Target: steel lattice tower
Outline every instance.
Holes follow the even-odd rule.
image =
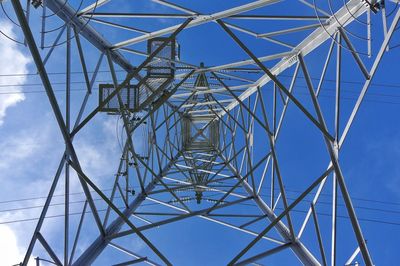
[[[212,13],[205,14],[165,0],[154,0],[154,4],[170,9],[171,13],[125,13],[111,4],[116,0],[78,1],[49,0],[28,2],[24,10],[19,0],[10,0],[24,37],[41,79],[65,143],[65,149],[22,265],[27,265],[34,255],[38,264],[48,262],[58,265],[91,265],[108,249],[117,249],[122,259],[115,258],[116,266],[143,263],[153,265],[174,265],[174,258],[162,251],[154,237],[150,240],[146,233],[173,223],[183,223],[194,216],[252,237],[252,241],[243,241],[241,250],[225,262],[230,265],[256,264],[264,259],[285,252],[304,265],[352,265],[356,259],[367,265],[374,265],[347,187],[348,177],[344,175],[339,161],[341,148],[355,119],[383,56],[389,53],[400,17],[399,1],[355,0],[344,1],[266,0],[252,1]],[[124,141],[111,190],[103,191],[80,165],[81,154],[76,153],[73,141],[97,116],[116,115],[123,123]],[[288,176],[285,169],[292,167],[279,153],[287,134],[280,136],[285,123],[294,123],[293,118],[286,118],[288,110],[295,110],[296,119],[304,121],[326,155],[324,165],[312,165],[309,175]],[[249,58],[242,61],[224,60],[225,64],[215,65],[205,59],[204,63],[194,64],[181,60],[190,42],[181,40],[179,36],[204,25],[212,25],[229,43],[217,44],[210,41],[209,45],[230,45]],[[28,16],[32,4],[53,14],[63,24],[45,58],[40,54],[44,36],[36,33],[32,25],[37,22]],[[60,42],[65,52],[66,110],[61,110],[45,66],[53,50]],[[55,190],[62,182],[65,187],[65,216],[59,224],[65,234],[55,243],[49,242],[42,231]],[[87,90],[75,122],[71,116],[71,61],[80,62]],[[74,171],[86,196],[79,216],[71,216],[69,184]],[[358,99],[350,105],[341,99],[343,69],[351,70],[362,85],[353,85]],[[148,31],[123,18],[148,18],[175,21],[175,25]],[[258,34],[247,21],[277,24],[289,20],[292,27]],[[320,223],[318,212],[321,192],[331,193],[329,209],[331,216],[329,223]],[[342,230],[337,221],[338,204],[344,204],[349,219],[347,223],[351,233],[347,241],[338,236]],[[328,78],[335,79],[331,112],[322,103],[320,95]],[[111,84],[100,84],[98,100],[95,91],[96,77],[101,65],[106,66],[112,80]],[[117,29],[136,36],[113,44],[105,37]],[[289,196],[286,185],[296,178],[301,178],[300,193],[294,198]],[[85,49],[88,45],[100,54],[97,64],[89,65]],[[147,254],[140,254],[128,244],[132,238],[139,239],[146,247]],[[371,21],[379,21],[384,25],[383,36],[378,36]],[[340,241],[351,242],[347,255],[339,254]],[[93,229],[88,241],[82,239],[87,226]],[[289,15],[285,12],[294,6],[301,6],[297,14]],[[87,104],[93,97],[99,105],[88,111]],[[299,215],[293,212],[299,205],[306,209],[305,214]],[[258,38],[258,46],[246,44],[248,38]],[[306,92],[303,98],[296,93],[301,83]],[[109,27],[107,33],[96,30],[96,24]],[[270,46],[280,47],[282,52],[270,54]],[[305,8],[316,13],[312,16],[302,15]],[[129,59],[132,55],[144,58],[140,62]],[[256,210],[248,211],[247,205],[257,206]],[[142,139],[136,137],[134,132],[143,132]],[[291,134],[296,135],[304,128],[297,128]],[[184,249],[181,245],[170,240],[172,245]],[[145,44],[145,51],[134,47]]]

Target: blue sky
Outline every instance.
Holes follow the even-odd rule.
[[[393,49],[385,56],[340,153],[340,163],[372,256],[376,265],[388,265],[399,260],[397,240],[400,235],[400,168],[397,162],[400,155],[399,107],[400,103],[398,66],[400,49]],[[14,73],[36,74],[28,49],[0,36],[0,111],[0,201],[42,197],[46,195],[64,149],[63,141],[38,75],[6,76]],[[224,265],[248,244],[254,237],[196,217],[145,232],[146,236],[176,265],[205,265],[202,261],[207,260],[209,265]],[[293,199],[327,168],[329,158],[320,133],[292,103],[277,143],[278,155],[289,199]],[[78,135],[74,143],[84,171],[108,196],[119,160],[120,148],[116,135],[117,117],[100,114]],[[206,66],[219,65],[249,58],[214,22],[187,30],[178,37],[183,61],[194,64],[205,62]],[[0,204],[0,265],[9,265],[21,261],[36,221],[6,223],[5,222],[38,217],[41,208],[20,209],[29,206],[41,206],[45,199],[33,199]],[[363,77],[349,52],[343,50],[343,69],[342,131],[361,88]],[[335,64],[333,59],[328,69],[327,81],[323,86],[320,101],[329,129],[333,130],[334,118]],[[339,263],[343,264],[357,246],[348,218],[338,218]],[[134,3],[112,1],[98,11],[115,10],[123,5],[124,12],[175,12],[148,1],[138,1]],[[202,13],[210,13],[249,2],[245,1],[174,1]],[[287,49],[244,34],[235,32],[259,57],[282,52]],[[330,177],[320,203],[317,207],[322,230],[329,239],[330,225],[330,207],[332,182]],[[45,221],[44,233],[58,253],[62,251],[62,218],[50,218]],[[318,77],[329,46],[328,41],[305,58],[311,77]],[[251,14],[296,14],[313,15],[314,10],[299,4],[293,5],[282,11],[279,5],[273,5],[256,10]],[[288,22],[238,21],[239,26],[251,28],[258,32],[268,32],[294,26]],[[137,20],[120,18],[120,22],[148,30],[157,29],[176,24],[182,20]],[[72,117],[73,122],[85,92],[83,74],[73,74]],[[65,72],[65,44],[56,48],[46,67],[49,73]],[[112,44],[140,34],[110,28],[92,23]],[[298,263],[289,249],[277,255],[260,261],[263,265],[294,265]],[[267,142],[263,128],[255,126],[255,162],[267,153]],[[64,75],[50,74],[61,110],[65,110]],[[313,110],[301,70],[294,93],[309,110]],[[108,265],[124,260],[120,252],[109,247],[94,265]],[[378,45],[383,36],[380,14],[373,15],[373,56],[377,53]],[[98,105],[97,84],[112,80],[108,72],[100,72],[86,110],[92,110]],[[0,13],[0,30],[22,41],[21,31]],[[82,38],[88,69],[93,70],[100,54]],[[140,239],[133,237],[119,243],[132,246],[139,254],[149,254],[152,259],[157,259]],[[91,215],[87,215],[82,246],[89,244],[96,232]],[[311,222],[305,231],[304,240],[314,253],[319,254],[316,239],[311,236],[313,228]],[[36,40],[40,44],[39,10],[35,10],[30,20]],[[293,213],[296,231],[300,228],[300,221],[310,202],[304,202]],[[260,241],[248,255],[253,255],[273,247],[268,241]],[[240,213],[259,214],[258,208],[241,204],[236,210]],[[269,109],[272,96],[272,84],[267,84],[262,91]],[[72,71],[81,71],[75,44],[73,44]],[[365,27],[359,22],[349,27],[352,33],[365,36]],[[71,178],[71,192],[81,192],[79,181],[74,173]],[[310,32],[280,38],[295,44]],[[366,52],[366,43],[352,35],[351,40],[360,51]],[[292,66],[280,78],[287,87],[290,83],[290,76],[294,70]],[[51,29],[63,25],[57,18],[51,17],[47,26]],[[143,57],[125,54],[133,65],[139,65]],[[269,224],[264,221],[251,226],[250,230],[259,231]],[[62,205],[51,207],[49,215],[62,214]],[[167,210],[155,205],[144,206],[140,211]],[[46,35],[46,43],[50,45],[58,32]],[[70,212],[79,212],[83,207],[81,202],[73,206]],[[391,45],[400,44],[399,35],[396,31]],[[372,60],[362,55],[367,68],[371,68]],[[5,10],[13,16],[10,2],[5,2]],[[74,194],[71,200],[82,201],[83,194]],[[347,216],[344,206],[339,206],[339,215]],[[262,192],[268,200],[269,190],[267,183]],[[322,8],[329,9],[325,1],[317,1]],[[78,215],[74,215],[72,227],[75,231]],[[131,48],[145,51],[143,43]],[[56,194],[63,194],[63,184],[58,187]],[[255,79],[260,75],[248,74],[246,78]],[[54,203],[62,203],[63,197],[56,197]],[[108,70],[104,59],[100,70]],[[142,221],[133,220],[137,226],[145,225]],[[229,222],[236,223],[238,218],[228,218]],[[273,66],[277,61],[267,62],[267,67]],[[75,8],[81,1],[71,1]],[[188,204],[195,209],[200,208],[194,203]],[[238,146],[244,141],[238,135]],[[255,175],[260,175],[263,169],[258,169]],[[279,237],[273,231],[269,237]],[[36,254],[44,254],[39,247]],[[169,195],[159,199],[170,200]],[[313,80],[315,88],[319,81]],[[324,246],[328,253],[330,245]],[[164,131],[157,137],[162,138]],[[232,82],[228,85],[241,84]],[[254,102],[254,95],[249,99]]]

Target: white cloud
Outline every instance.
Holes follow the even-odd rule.
[[[17,86],[7,87],[2,86],[9,84],[21,85],[26,82],[26,76],[3,76],[18,73],[25,74],[29,73],[27,67],[30,61],[30,58],[22,53],[18,44],[8,39],[2,35],[0,35],[0,53],[1,57],[0,64],[0,85],[2,94],[0,94],[0,127],[4,122],[7,110],[9,108],[24,100],[26,96],[22,93],[22,87]],[[13,25],[9,21],[0,20],[1,29],[3,33],[12,38],[16,38]],[[7,95],[2,93],[7,92]]]
[[[18,259],[16,258],[22,258],[23,256],[23,252],[18,245],[16,236],[12,229],[5,225],[0,225],[0,253],[1,261],[2,265],[13,265],[19,263]]]

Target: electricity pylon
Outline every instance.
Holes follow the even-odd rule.
[[[353,264],[358,258],[366,265],[374,265],[356,213],[339,160],[341,149],[383,56],[388,53],[400,16],[398,1],[370,1],[350,0],[337,6],[327,1],[291,1],[259,0],[206,15],[164,0],[155,0],[156,4],[176,11],[170,14],[124,13],[111,1],[98,0],[86,6],[58,0],[33,1],[34,6],[52,12],[64,23],[51,47],[57,47],[65,37],[66,67],[66,108],[64,117],[56,97],[39,49],[44,46],[44,33],[40,37],[42,46],[37,45],[28,18],[30,2],[25,11],[18,0],[10,0],[41,78],[66,146],[22,265],[26,265],[37,249],[41,250],[36,263],[49,262],[59,265],[93,265],[109,248],[121,251],[121,259],[115,258],[116,265],[127,265],[141,262],[152,265],[173,265],[175,260],[160,249],[156,237],[151,240],[144,234],[149,230],[161,230],[167,224],[183,222],[195,217],[253,236],[252,241],[242,243],[242,250],[225,261],[230,265],[261,263],[265,259],[290,250],[294,259],[305,265]],[[72,140],[96,117],[115,114],[123,121],[124,141],[119,165],[110,191],[103,191],[82,168]],[[187,31],[211,23],[220,34],[226,36],[227,45],[239,49],[250,59],[216,65],[186,63],[181,57],[192,43],[179,41],[179,37]],[[284,126],[295,120],[303,120],[326,154],[324,165],[311,165],[309,175],[289,176],[286,169],[291,167],[280,154],[281,143],[289,136],[280,136]],[[64,179],[65,201],[63,228],[64,236],[54,243],[48,241],[42,231],[55,191]],[[80,110],[74,124],[70,115],[72,43],[75,43],[87,90]],[[70,171],[75,171],[86,197],[79,218],[70,214]],[[180,20],[178,24],[149,32],[124,21],[120,17]],[[344,71],[350,71],[360,78],[357,100],[352,105],[344,104],[342,97]],[[101,65],[106,65],[112,80],[111,84],[100,84],[98,106],[85,115],[87,101],[92,97],[97,74]],[[290,28],[261,33],[241,25],[238,21],[269,22],[291,21]],[[125,30],[124,38],[133,31],[141,35],[113,44],[94,28],[96,23],[108,26],[112,30]],[[353,235],[345,240],[338,237],[342,227],[337,221],[339,204],[343,204],[349,218],[347,223]],[[328,80],[334,78],[333,102],[334,111],[329,114],[320,97]],[[320,223],[317,209],[324,207],[319,204],[322,192],[331,194],[329,222]],[[258,38],[263,45],[257,51],[274,51],[270,47],[279,47],[281,52],[259,57],[242,36]],[[99,60],[93,68],[89,67],[81,38],[86,39],[91,47],[100,51]],[[147,254],[140,254],[127,243],[132,238],[139,239],[146,247]],[[371,23],[379,19],[384,27],[383,36],[379,37]],[[287,183],[296,184],[300,193],[293,198],[286,187]],[[145,59],[136,66],[130,63],[129,55],[142,55]],[[130,48],[147,41],[147,52]],[[291,133],[293,137],[309,137],[302,135],[303,128],[297,128]],[[248,15],[252,10],[268,14],[270,7],[274,15]],[[90,233],[84,231],[89,223],[91,230],[89,240],[81,240]],[[307,8],[316,13],[312,16],[302,15]],[[297,92],[302,83],[306,93],[302,96]],[[299,216],[294,210],[301,207],[306,212]],[[134,136],[138,131],[143,132],[141,140]],[[295,13],[290,16],[284,12],[290,9]],[[342,247],[346,247],[347,253],[341,255]],[[108,12],[97,12],[101,7]],[[94,69],[91,78],[88,69]],[[360,32],[368,36],[360,38]],[[171,245],[179,246],[170,239]],[[330,12],[324,11],[328,4]],[[248,205],[258,207],[250,210]],[[131,259],[123,260],[127,254]]]

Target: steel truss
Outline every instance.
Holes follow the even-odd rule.
[[[337,265],[337,209],[339,193],[342,197],[356,241],[348,265],[358,256],[368,265],[374,265],[359,223],[338,158],[342,147],[383,56],[388,50],[400,18],[400,11],[396,1],[387,2],[397,8],[388,22],[384,16],[385,35],[375,56],[371,52],[371,11],[379,13],[387,9],[375,1],[350,0],[332,13],[303,0],[296,3],[316,10],[315,16],[261,15],[249,15],[244,13],[279,5],[285,6],[286,1],[260,0],[211,14],[203,14],[164,0],[153,1],[178,12],[172,14],[97,12],[97,7],[110,5],[111,0],[99,0],[78,10],[61,0],[46,0],[44,7],[58,16],[65,24],[54,44],[58,43],[65,30],[66,34],[66,108],[64,117],[56,97],[45,66],[52,53],[53,47],[43,60],[26,16],[19,0],[11,0],[12,4],[44,86],[66,146],[47,198],[22,264],[26,266],[39,243],[45,251],[37,261],[49,261],[58,265],[91,265],[106,249],[113,248],[132,258],[117,265],[128,265],[142,262],[150,265],[173,264],[174,260],[160,250],[155,242],[146,237],[144,232],[193,217],[197,217],[255,237],[238,254],[226,261],[230,265],[247,265],[290,249],[301,264],[308,265]],[[217,66],[194,65],[177,59],[172,59],[182,71],[160,88],[154,88],[142,74],[154,60],[171,61],[157,56],[161,50],[184,31],[212,22],[250,59]],[[114,96],[118,99],[125,140],[111,193],[106,194],[82,168],[72,141]],[[309,176],[301,193],[293,199],[289,198],[285,183],[288,179],[284,174],[279,154],[278,139],[288,111],[292,104],[321,136],[328,154],[327,168],[318,176]],[[42,230],[55,190],[63,178],[65,182],[64,236],[62,240],[63,252],[56,252],[55,243],[47,242]],[[354,69],[363,76],[363,84],[348,120],[341,115],[342,65],[344,52],[354,59]],[[84,76],[87,90],[75,123],[71,124],[71,50],[75,41]],[[329,129],[330,117],[324,116],[319,97],[335,50],[336,54],[334,130]],[[98,72],[102,64],[107,66],[115,89],[99,106],[84,116],[87,103],[91,96]],[[140,105],[141,117],[125,109],[120,91],[135,80],[148,87],[152,94]],[[71,229],[70,202],[69,191],[70,171],[76,172],[86,198],[75,233]],[[111,18],[145,18],[184,19],[183,23],[150,32],[115,22]],[[258,33],[234,23],[248,20],[288,20],[313,23],[265,33]],[[317,213],[319,199],[328,182],[332,182],[332,221],[330,227],[330,235],[322,232]],[[237,32],[258,38],[267,44],[283,47],[285,52],[259,57],[248,47]],[[365,28],[369,36],[366,42],[370,59],[366,59],[355,44],[349,27],[365,15],[368,19]],[[113,44],[96,31],[94,25],[98,23],[123,30],[137,32],[139,36]],[[81,42],[81,36],[101,53],[91,78]],[[140,156],[133,133],[143,126],[148,127],[150,143],[146,156]],[[130,48],[131,46],[160,36],[167,37],[163,44],[150,54]],[[117,241],[135,237],[144,242],[151,254],[144,256]],[[306,64],[307,56],[320,49],[330,41],[325,63]],[[83,245],[81,240],[85,223],[95,224],[97,235],[89,245]],[[299,73],[303,73],[308,100],[300,99],[294,91],[300,79]],[[313,198],[304,218],[293,214],[293,209],[303,204],[311,194]],[[277,37],[308,31],[312,32],[298,39],[296,44],[287,43]],[[245,203],[258,206],[258,214],[234,211]],[[192,81],[203,74],[210,84],[199,89]],[[128,57],[133,54],[145,56],[145,60],[137,66],[132,65]],[[322,70],[316,88],[311,75],[311,66]],[[263,252],[254,254],[254,246],[261,241],[265,247]],[[227,222],[227,216],[243,219],[241,224]],[[311,244],[304,238],[307,233],[313,235],[318,242]],[[257,80],[241,75],[245,71],[257,74]],[[281,77],[286,73],[292,78],[288,84]],[[152,203],[155,208],[142,208],[147,203]],[[132,193],[134,185],[139,187],[136,195]],[[249,229],[254,224],[259,225],[258,230]],[[123,81],[120,77],[121,71],[126,75]],[[159,97],[158,91],[164,91],[163,97]],[[187,197],[180,196],[182,191],[187,193]],[[324,246],[332,247],[327,253]],[[242,83],[230,84],[231,80]],[[99,209],[105,206],[104,213]],[[99,196],[101,203],[95,201]]]

